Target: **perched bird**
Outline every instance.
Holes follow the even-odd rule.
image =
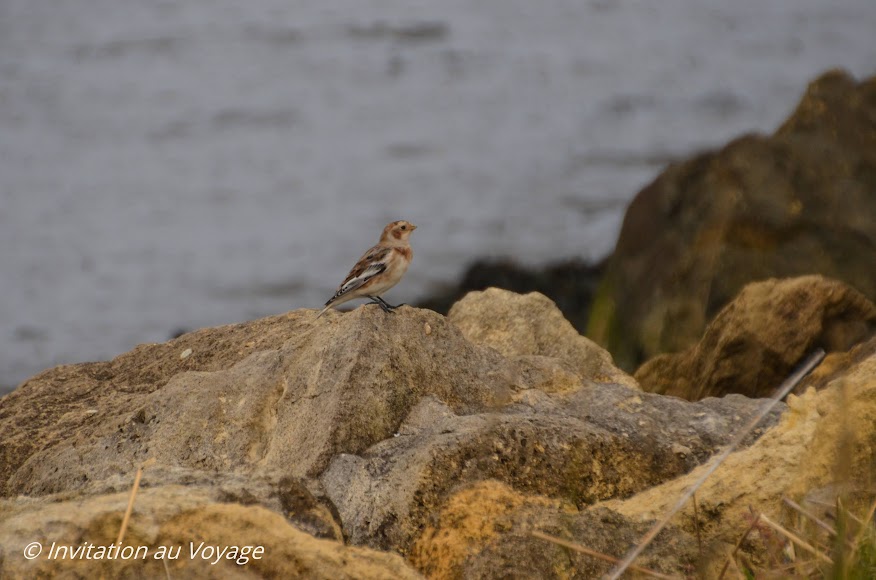
[[[378,243],[367,251],[352,269],[334,294],[326,303],[318,318],[331,308],[353,299],[366,296],[388,313],[399,307],[390,305],[379,296],[396,285],[407,270],[412,258],[413,253],[408,239],[417,226],[403,220],[390,223],[384,228]]]

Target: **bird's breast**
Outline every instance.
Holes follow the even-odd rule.
[[[413,253],[411,247],[394,247],[393,250],[408,264],[412,259],[412,255]]]

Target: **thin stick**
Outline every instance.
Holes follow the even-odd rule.
[[[132,512],[136,495],[138,490],[143,470],[141,465],[137,470],[125,514],[123,518],[116,544],[121,545],[127,529]]]
[[[703,554],[702,547],[702,543],[699,523],[698,508],[695,492],[692,496],[692,499],[695,518],[695,527],[697,540],[698,550],[699,557],[702,558]]]
[[[786,537],[795,544],[808,551],[829,564],[833,564],[833,561],[827,556],[823,554],[815,548],[791,532],[771,520],[765,515],[761,513],[761,520],[768,525]]]
[[[548,535],[538,531],[533,531],[529,533],[534,537],[545,540],[582,553],[614,564],[620,562],[620,560],[611,556],[595,551],[575,543],[567,541],[563,539]],[[656,578],[660,578],[666,580],[677,580],[677,577],[670,576],[645,568],[633,565],[630,569]]]
[[[123,539],[125,535],[133,509],[135,500],[139,487],[143,471],[144,468],[150,466],[155,463],[155,458],[151,458],[139,466],[137,470],[125,514],[123,518],[116,544],[121,545]]]
[[[760,518],[760,513],[754,519],[749,527],[737,542],[727,561],[724,565],[719,576],[719,580],[722,580],[730,562],[733,561],[735,566],[735,558],[738,551],[751,532],[756,526]]]
[[[804,500],[810,504],[819,505],[833,509],[835,509],[835,503],[828,503],[824,501],[815,499],[808,498]]]
[[[805,567],[810,566],[817,565],[816,560],[811,560],[803,562],[797,561],[790,564],[771,569],[767,571],[772,573],[781,572],[786,572],[796,568],[804,567],[803,572],[797,572],[801,573],[805,572]]]
[[[607,577],[611,580],[617,580],[647,546],[668,523],[673,516],[683,507],[690,498],[730,455],[744,439],[776,405],[783,398],[810,372],[825,358],[825,351],[819,348],[810,355],[803,364],[782,383],[774,395],[770,403],[766,404],[734,439],[726,449],[713,461],[711,465],[681,497],[665,516],[646,534],[634,548],[630,550],[623,560]]]
[[[812,521],[832,536],[837,536],[836,531],[832,527],[804,508],[789,498],[783,496],[783,502],[787,504],[787,505]]]

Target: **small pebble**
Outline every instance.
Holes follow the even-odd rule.
[[[183,360],[189,357],[192,353],[193,352],[191,348],[188,348],[183,351],[180,356],[180,359]]]
[[[424,325],[424,329],[425,333],[427,336],[430,335],[432,330],[430,325],[429,323],[425,323]]]

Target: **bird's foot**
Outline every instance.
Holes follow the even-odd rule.
[[[395,309],[406,304],[391,305],[386,302],[378,296],[369,296],[373,303],[378,304],[384,312],[393,313]]]

